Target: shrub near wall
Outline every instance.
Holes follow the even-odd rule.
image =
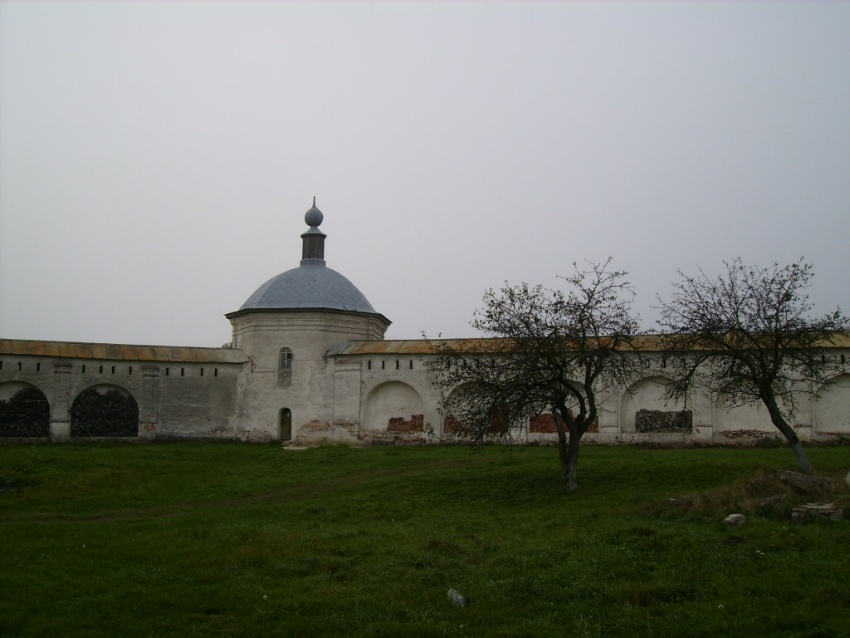
[[[8,400],[0,400],[0,437],[45,437],[49,436],[50,407],[45,395],[38,389],[32,386],[21,388]]]
[[[134,397],[116,389],[109,389],[102,393],[94,388],[89,388],[78,396],[74,402],[71,411],[70,433],[72,437],[133,437],[138,435],[139,409]]]

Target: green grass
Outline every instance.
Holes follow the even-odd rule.
[[[752,514],[744,527],[729,528],[721,522],[729,503],[778,469],[795,469],[788,449],[663,449],[584,447],[579,467],[580,492],[568,496],[561,491],[555,448],[488,449],[481,455],[456,447],[282,450],[279,446],[230,443],[123,444],[0,446],[0,635],[86,636],[397,636],[850,636],[850,522],[792,525],[778,511]],[[811,457],[820,471],[840,477],[850,466],[850,448],[810,448]],[[670,497],[703,494],[699,507],[670,506]],[[452,607],[445,594],[452,587],[467,598],[466,608]]]

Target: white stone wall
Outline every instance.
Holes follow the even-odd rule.
[[[635,433],[635,414],[640,409],[668,411],[679,410],[685,406],[682,402],[664,401],[667,380],[660,371],[651,366],[644,375],[620,393],[604,392],[600,394],[598,431],[586,434],[587,441],[603,443],[632,443],[685,444],[689,443],[742,444],[752,443],[760,439],[781,436],[772,423],[765,408],[760,405],[748,405],[732,408],[724,408],[713,404],[707,396],[697,392],[688,397],[687,407],[693,414],[693,432],[689,434],[671,432]],[[379,355],[340,356],[337,360],[362,360],[362,398],[361,439],[367,440],[387,431],[385,422],[391,415],[402,416],[410,411],[405,405],[414,405],[417,399],[422,399],[427,431],[434,435],[426,439],[436,443],[443,437],[443,418],[439,411],[440,396],[427,374],[427,357],[413,357],[385,352]],[[822,389],[818,400],[812,402],[801,386],[796,395],[797,409],[791,418],[801,439],[809,440],[850,433],[850,373],[835,378]],[[557,434],[531,433],[518,431],[517,438],[531,442],[555,442]],[[412,371],[406,362],[411,359],[417,363]],[[387,389],[386,396],[379,393],[381,386]]]
[[[371,315],[328,311],[253,312],[232,318],[235,343],[250,359],[250,373],[239,395],[239,426],[251,440],[280,439],[280,412],[285,408],[291,411],[293,438],[302,442],[354,440],[350,433],[359,427],[360,403],[357,391],[359,384],[355,368],[340,367],[340,380],[335,379],[336,362],[325,355],[331,347],[347,340],[365,340],[382,337],[388,325]],[[287,371],[280,371],[280,350],[287,347],[292,353],[291,368]],[[358,402],[355,406],[349,393],[352,389]],[[337,399],[340,405],[338,414],[336,410]]]
[[[155,436],[162,438],[221,438],[226,439],[239,438],[241,434],[236,417],[238,410],[238,387],[243,384],[246,377],[246,366],[214,366],[194,364],[160,366],[157,372],[156,385],[158,396],[158,410]]]
[[[279,440],[281,411],[288,408],[292,416],[292,437],[297,443],[336,442],[439,442],[446,439],[440,405],[441,395],[428,374],[427,355],[395,350],[394,342],[378,341],[388,325],[371,314],[312,312],[252,313],[233,318],[234,334],[239,350],[211,350],[209,362],[169,360],[94,359],[0,353],[0,398],[7,398],[23,382],[42,390],[50,405],[51,435],[56,440],[70,435],[69,413],[75,398],[88,387],[107,384],[132,394],[139,407],[139,436],[149,438],[218,438],[256,441]],[[586,440],[602,443],[627,443],[634,442],[743,444],[778,435],[764,407],[756,405],[727,409],[715,405],[706,397],[698,393],[688,398],[687,406],[693,413],[694,433],[635,433],[635,415],[638,410],[678,410],[683,405],[664,401],[665,376],[659,366],[651,366],[624,391],[601,393],[598,431],[586,434]],[[850,367],[823,385],[815,401],[799,388],[793,422],[802,440],[826,440],[850,436]],[[328,355],[348,340],[373,344],[369,353]],[[555,442],[556,434],[529,432],[527,426],[517,437],[532,442]],[[292,368],[283,372],[278,368],[281,347],[292,350]]]
[[[224,362],[198,363],[66,358],[2,354],[0,360],[4,363],[0,373],[0,399],[22,381],[42,390],[50,405],[51,437],[60,440],[70,437],[70,411],[76,396],[92,386],[112,386],[129,393],[139,406],[139,436],[143,438],[168,437],[211,437],[234,438],[232,423],[236,413],[237,383],[244,375],[244,365]]]
[[[664,397],[669,379],[659,376],[650,376],[633,383],[622,396],[620,404],[620,428],[622,433],[634,433],[636,429],[635,424],[637,410],[679,411],[685,408],[683,402],[669,400]]]
[[[400,441],[411,440],[437,443],[442,430],[442,419],[439,411],[440,393],[433,383],[426,367],[419,356],[407,354],[397,354],[389,352],[376,355],[361,355],[349,358],[359,361],[362,377],[360,396],[362,431],[373,437],[377,434],[386,433],[389,420],[393,418],[409,420],[416,415],[422,414],[422,433],[401,433],[386,437]]]
[[[816,435],[835,435],[850,436],[850,403],[848,399],[850,395],[850,374],[843,374],[830,379],[819,391],[819,397],[813,404],[813,428]]]

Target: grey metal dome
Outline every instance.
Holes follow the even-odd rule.
[[[324,243],[326,235],[317,228],[323,222],[323,213],[316,207],[315,197],[312,206],[305,216],[305,222],[311,227],[302,234],[302,258],[300,266],[277,275],[260,286],[245,302],[238,311],[225,315],[230,318],[252,311],[297,310],[334,310],[365,313],[376,315],[389,323],[387,319],[377,313],[363,294],[345,277],[336,271],[327,267],[324,258]]]
[[[251,295],[241,307],[239,311],[259,309],[332,309],[375,314],[375,311],[364,295],[345,277],[333,269],[326,267],[324,260],[312,259],[304,259],[299,267],[279,274],[262,285]]]

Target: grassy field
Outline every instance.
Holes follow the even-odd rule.
[[[788,449],[661,449],[585,447],[579,465],[580,492],[568,496],[561,491],[555,448],[488,449],[480,455],[458,447],[282,450],[279,446],[226,443],[158,443],[152,444],[0,445],[0,635],[117,636],[445,636],[850,636],[850,521],[792,524],[785,519],[787,503],[750,516],[746,526],[730,528],[721,521],[739,499],[781,489],[771,480],[775,469],[796,469]],[[811,457],[821,472],[841,477],[850,466],[850,447],[811,448]],[[467,598],[462,609],[446,600],[450,587]],[[671,504],[669,498],[703,494],[685,506]]]

